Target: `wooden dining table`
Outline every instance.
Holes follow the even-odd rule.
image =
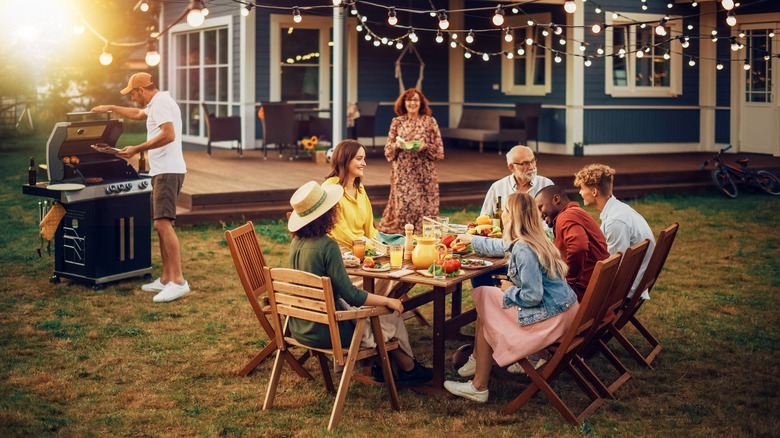
[[[433,377],[431,386],[422,385],[417,388],[425,392],[447,393],[443,386],[445,375],[445,339],[460,335],[460,328],[476,320],[476,309],[472,308],[464,312],[462,308],[462,286],[464,281],[506,266],[507,258],[495,258],[478,256],[473,254],[466,254],[461,258],[479,259],[492,262],[493,265],[474,269],[462,269],[462,274],[438,280],[417,272],[398,278],[394,278],[390,275],[400,269],[381,272],[363,270],[361,267],[347,268],[347,273],[364,278],[363,289],[373,294],[375,278],[398,281],[407,287],[395,287],[391,293],[392,297],[399,298],[416,285],[432,286],[432,288],[412,296],[403,302],[405,311],[415,309],[427,303],[433,302],[433,348],[432,356],[433,360]],[[451,295],[451,309],[450,318],[446,317],[446,295]],[[383,263],[387,262],[384,257],[374,259]],[[413,269],[412,261],[408,261],[409,269]]]

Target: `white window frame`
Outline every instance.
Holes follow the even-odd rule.
[[[202,42],[203,32],[217,28],[226,28],[228,37],[228,60],[227,64],[228,72],[228,97],[227,103],[229,115],[233,115],[233,108],[237,104],[234,100],[233,59],[234,42],[231,36],[233,35],[233,21],[231,16],[207,18],[201,26],[194,28],[186,23],[177,24],[171,28],[168,43],[169,60],[167,69],[169,81],[168,89],[172,97],[178,102],[180,97],[176,92],[178,85],[176,57],[177,34],[199,32],[201,37],[200,52],[200,89],[199,94],[202,98],[205,94],[203,79],[204,75],[204,68],[203,63],[205,46]],[[201,117],[199,131],[202,135],[195,136],[190,134],[181,135],[184,141],[199,143],[206,138],[204,117]]]
[[[317,102],[304,101],[299,103],[316,103],[319,108],[329,108],[331,100],[331,51],[330,40],[333,17],[306,16],[301,23],[295,23],[291,14],[272,14],[270,18],[270,61],[269,65],[270,71],[270,101],[279,101],[281,97],[281,71],[278,67],[281,63],[281,42],[279,37],[281,30],[292,27],[300,29],[318,29],[320,33],[319,52],[319,97]],[[355,102],[357,94],[357,42],[356,19],[347,19],[347,28],[345,34],[347,46],[347,55],[348,63],[347,74],[348,78],[347,99]]]
[[[613,56],[605,56],[605,94],[615,97],[676,97],[682,94],[683,56],[678,50],[670,50],[670,83],[668,87],[659,86],[653,87],[636,85],[636,81],[631,79],[636,77],[636,59],[635,54],[631,53],[636,44],[636,29],[639,25],[631,25],[632,22],[643,22],[652,23],[659,22],[665,16],[658,14],[626,13],[620,12],[620,18],[612,19],[611,15],[607,15],[606,20],[607,27],[605,31],[605,50],[607,54],[615,53],[613,49],[613,25],[630,25],[626,47],[633,49],[626,52],[627,76],[628,80],[626,86],[614,86]],[[668,37],[682,34],[682,21],[679,16],[672,16],[666,24]],[[652,28],[654,24],[646,25]]]
[[[513,52],[513,59],[502,56],[501,72],[502,80],[502,92],[507,95],[543,96],[552,92],[552,77],[551,73],[552,63],[551,47],[553,34],[552,29],[542,44],[546,49],[536,46],[527,46],[524,41],[528,36],[528,32],[535,32],[536,27],[527,26],[527,20],[531,18],[534,22],[542,24],[551,22],[551,14],[543,13],[507,18],[507,26],[515,29],[512,42],[505,42],[502,33],[502,52]],[[519,85],[514,83],[515,63],[515,58],[519,56],[515,50],[520,43],[525,50],[526,66],[526,85]],[[531,57],[537,50],[544,50],[545,56],[545,83],[540,85],[528,84],[528,80],[533,82],[535,63]],[[522,38],[517,34],[521,31],[523,33]]]

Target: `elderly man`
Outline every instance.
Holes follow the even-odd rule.
[[[500,196],[502,200],[506,200],[509,195],[517,191],[528,193],[534,197],[542,188],[554,184],[551,180],[545,177],[537,175],[536,159],[533,151],[528,147],[521,145],[517,145],[510,150],[506,155],[507,163],[508,168],[511,174],[495,182],[488,191],[480,214],[485,215],[492,216],[495,210],[497,203],[497,198]]]
[[[160,92],[152,81],[151,75],[141,71],[131,76],[126,87],[120,91],[122,95],[130,94],[131,100],[137,103],[141,108],[106,105],[100,105],[93,108],[91,112],[100,112],[113,111],[126,118],[134,120],[145,120],[147,128],[147,140],[139,145],[125,147],[116,154],[127,159],[139,153],[149,151],[150,176],[152,176],[154,221],[154,227],[159,237],[162,262],[162,275],[151,283],[142,286],[142,290],[157,293],[153,298],[153,302],[170,302],[190,292],[189,283],[183,277],[181,262],[179,241],[173,226],[176,215],[177,198],[181,190],[186,172],[186,167],[182,150],[182,120],[180,108],[168,92]]]
[[[630,206],[616,199],[612,192],[615,169],[602,164],[591,164],[578,171],[575,176],[575,186],[581,188],[579,192],[586,206],[594,206],[600,213],[601,229],[605,237],[609,253],[625,252],[627,248],[649,238],[650,245],[628,296],[629,298],[633,297],[646,269],[654,249],[655,241],[652,231],[646,220]],[[646,291],[642,291],[642,299],[648,299],[649,295]]]
[[[609,257],[606,241],[604,235],[592,217],[575,202],[570,201],[563,188],[559,186],[551,185],[540,190],[535,198],[543,219],[554,232],[554,243],[569,267],[566,279],[580,300],[586,290],[596,263]]]

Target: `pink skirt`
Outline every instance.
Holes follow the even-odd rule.
[[[554,343],[562,337],[570,327],[578,310],[578,302],[569,309],[546,320],[524,326],[518,324],[518,307],[502,308],[503,291],[497,287],[483,286],[475,289],[471,292],[482,326],[484,335],[488,343],[493,349],[493,358],[499,366],[504,367],[541,350]]]

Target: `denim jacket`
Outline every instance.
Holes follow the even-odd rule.
[[[494,257],[500,257],[509,251],[508,276],[514,284],[505,291],[503,299],[503,308],[518,306],[518,324],[523,326],[542,321],[558,314],[572,307],[578,298],[562,276],[552,279],[547,276],[547,270],[541,265],[537,256],[529,246],[520,240],[512,245],[500,239],[474,236],[471,243],[474,250],[478,255]]]

